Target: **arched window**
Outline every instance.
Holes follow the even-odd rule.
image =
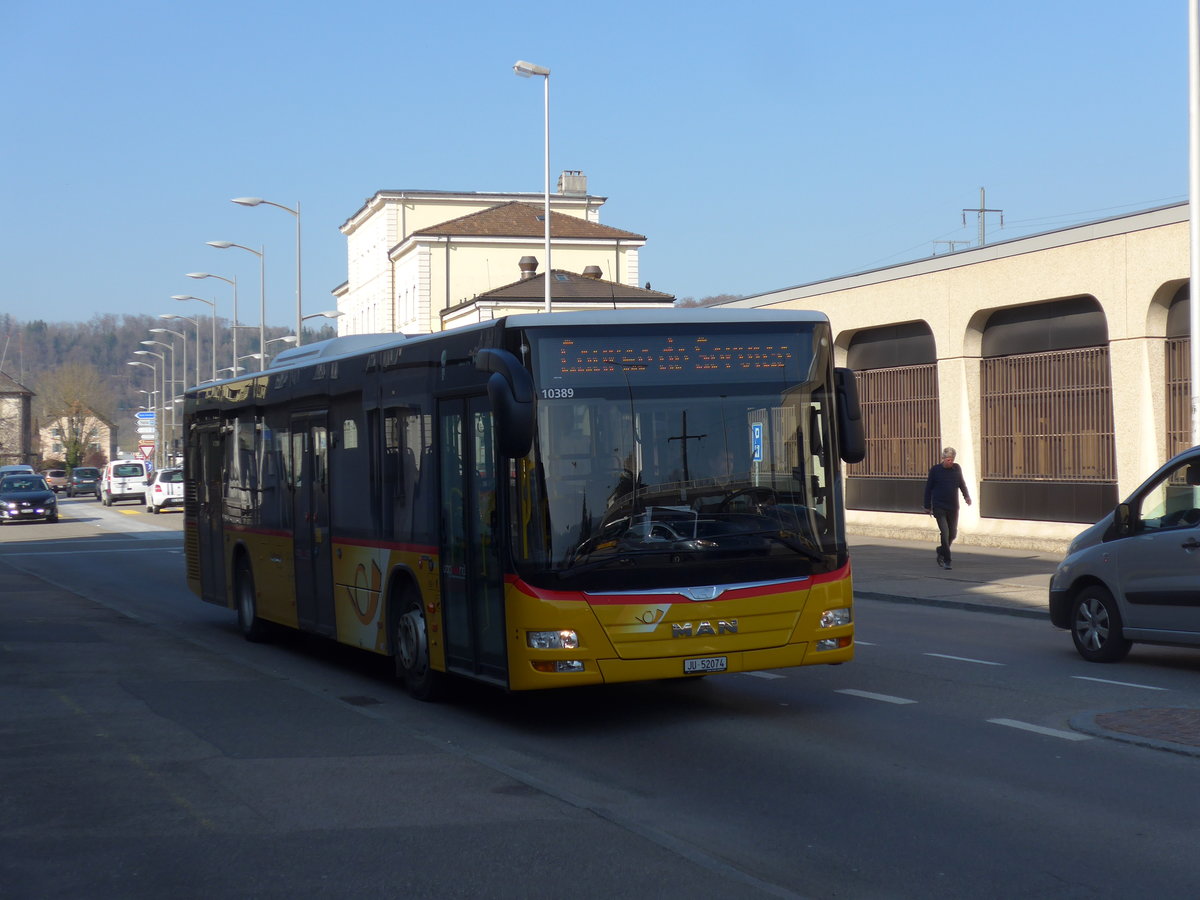
[[[1107,326],[1100,304],[1092,296],[1000,310],[989,317],[982,339],[981,380],[981,457],[980,512],[987,517],[1092,523],[1117,503],[1115,452]]]
[[[935,347],[932,332],[925,322],[915,322],[864,330],[854,335],[847,351],[847,364],[856,372],[867,440],[867,452],[863,462],[847,467],[846,504],[848,508],[916,512],[921,510],[923,483],[931,461],[937,458],[940,440],[940,419]]]

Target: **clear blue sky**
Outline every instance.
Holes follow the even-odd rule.
[[[1001,239],[1187,199],[1187,3],[1183,0],[926,4],[770,2],[447,3],[212,0],[201,2],[62,2],[6,4],[0,12],[3,160],[0,170],[0,310],[21,320],[84,321],[96,313],[207,313],[201,304],[171,301],[172,293],[215,298],[229,317],[229,287],[184,276],[198,270],[239,278],[243,321],[257,323],[257,262],[249,253],[205,247],[213,239],[267,248],[268,324],[294,322],[294,219],[278,209],[235,207],[230,197],[259,196],[303,209],[305,313],[333,307],[330,291],[348,277],[342,224],[377,190],[542,191],[542,84],[512,74],[515,59],[551,67],[551,171],[583,170],[592,193],[608,197],[602,223],[647,235],[640,280],[679,297],[757,293],[931,255],[935,241],[972,241],[980,186],[1005,218],[988,217],[988,239]]]

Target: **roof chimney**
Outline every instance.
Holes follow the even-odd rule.
[[[600,267],[595,265],[590,265],[585,267],[582,273],[583,277],[600,280],[602,276],[602,271]]]
[[[535,277],[538,264],[537,258],[532,256],[523,256],[519,261],[519,267],[521,274],[521,280],[523,281],[531,279]]]
[[[564,170],[560,175],[557,188],[560,195],[581,196],[587,196],[587,178],[580,170]]]

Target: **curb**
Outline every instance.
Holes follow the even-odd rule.
[[[1118,731],[1099,725],[1096,721],[1097,716],[1108,716],[1121,713],[1150,712],[1144,708],[1135,710],[1114,710],[1081,713],[1070,718],[1070,727],[1074,730],[1089,735],[1193,757],[1200,757],[1200,746],[1124,731]],[[1200,716],[1200,710],[1188,708],[1176,708],[1172,710],[1162,712],[1181,711],[1195,712]]]
[[[853,594],[855,598],[921,605],[939,606],[949,608],[1048,620],[1050,611],[1023,607],[1006,606],[980,602],[964,601],[941,598],[914,597],[865,591],[855,589]]]

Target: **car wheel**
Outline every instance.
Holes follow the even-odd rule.
[[[59,521],[59,517],[57,513],[45,517],[48,523],[56,523]]]
[[[238,563],[235,574],[235,592],[239,627],[245,639],[251,642],[260,642],[265,639],[266,625],[257,615],[256,597],[253,576],[249,560],[243,556]]]
[[[1110,592],[1102,586],[1094,585],[1081,591],[1074,599],[1071,609],[1071,632],[1076,649],[1083,658],[1090,662],[1108,663],[1121,661],[1128,653],[1133,643],[1123,636],[1123,626],[1119,610]]]
[[[105,494],[101,501],[105,507],[110,507],[112,504],[112,500],[111,495]]]
[[[444,676],[431,668],[429,656],[428,633],[423,607],[418,593],[411,588],[404,591],[394,610],[397,614],[394,620],[393,634],[396,674],[404,683],[410,695],[419,700],[430,701],[437,699],[442,692]]]

